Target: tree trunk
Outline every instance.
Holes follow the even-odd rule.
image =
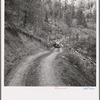
[[[27,12],[25,10],[24,15],[25,13],[24,18],[23,25],[25,29],[26,25],[27,20],[26,22],[27,16]]]
[[[19,21],[20,12],[18,8],[17,13],[18,13],[17,16],[17,23],[20,24]]]

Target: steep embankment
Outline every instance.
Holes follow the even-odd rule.
[[[96,67],[95,63],[94,63],[89,59],[79,53],[74,49],[71,47],[67,46],[63,51],[62,54],[58,55],[57,59],[56,60],[56,68],[58,71],[59,73],[60,71],[60,77],[63,82],[68,86],[68,85],[73,86],[95,86],[96,84]]]
[[[8,75],[9,77],[9,74],[13,69],[14,68],[18,65],[21,60],[29,55],[32,55],[40,51],[42,51],[46,48],[43,46],[44,45],[40,43],[40,40],[31,35],[30,35],[19,28],[15,27],[11,25],[9,25],[5,27],[5,71],[4,69],[5,73],[5,83],[6,85],[7,77]]]

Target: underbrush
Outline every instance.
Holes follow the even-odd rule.
[[[96,86],[96,64],[89,58],[91,57],[86,57],[79,52],[74,49],[74,48],[70,46],[66,46],[64,49],[63,53],[58,56],[57,59],[59,59],[58,64],[59,67],[60,65],[59,71],[60,69],[61,77],[63,78],[61,78],[67,86],[69,83],[69,85],[74,86]]]
[[[77,42],[73,45],[73,48],[80,53],[86,57],[91,59],[95,64],[96,62],[96,41],[95,37],[91,36],[87,37],[89,38],[82,38]]]
[[[94,44],[92,44],[91,47],[91,48],[90,48],[88,48],[88,46],[89,44],[87,42],[88,40],[84,42],[78,42],[82,44],[80,44],[81,49],[88,50],[87,51],[86,57],[83,53],[82,53],[78,51],[71,47],[66,47],[65,51],[64,49],[64,55],[66,59],[67,57],[67,59],[74,68],[75,66],[75,70],[76,68],[81,74],[82,75],[89,81],[89,85],[91,86],[95,86],[96,84],[96,66],[95,62],[91,59],[90,53],[92,53],[93,51],[90,49],[92,48],[92,49],[96,49],[92,47],[92,46],[96,45]],[[76,47],[80,47],[77,45],[77,46],[75,45]],[[86,47],[87,47],[87,49],[85,49]],[[95,59],[95,58],[93,55],[94,59]],[[82,41],[84,41],[83,39]],[[93,43],[93,41],[91,42]],[[91,52],[89,51],[91,50]]]

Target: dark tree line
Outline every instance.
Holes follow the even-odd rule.
[[[20,25],[21,25],[25,28],[27,24],[32,24],[37,27],[38,25],[39,27],[42,23],[42,11],[41,0],[6,0],[5,5],[5,21],[10,23],[14,23]]]
[[[10,23],[14,23],[20,26],[23,26],[24,28],[29,24],[33,25],[35,29],[37,27],[42,27],[44,22],[49,22],[48,20],[49,18],[58,19],[64,19],[66,23],[69,27],[71,27],[72,21],[73,19],[77,19],[77,23],[80,25],[84,25],[82,26],[87,27],[87,24],[86,19],[84,15],[83,11],[87,9],[92,9],[92,8],[94,4],[93,2],[87,4],[87,6],[83,6],[86,5],[85,2],[81,2],[76,8],[75,3],[76,0],[71,0],[71,2],[69,5],[68,0],[65,0],[65,3],[63,4],[62,5],[61,0],[56,1],[54,0],[55,1],[49,0],[5,0],[5,21]],[[96,11],[95,9],[92,15],[93,18],[96,22]],[[76,10],[77,8],[77,12]]]

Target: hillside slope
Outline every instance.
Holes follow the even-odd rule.
[[[29,55],[33,55],[38,52],[40,51],[44,51],[42,50],[46,49],[43,44],[41,44],[39,40],[37,40],[39,39],[32,36],[27,33],[24,33],[26,32],[20,30],[20,29],[19,27],[19,31],[17,27],[13,27],[11,24],[9,27],[8,25],[5,29],[5,84],[6,82],[7,76],[9,76],[9,74],[13,69],[14,68],[19,64],[19,61],[20,63],[22,59]]]

